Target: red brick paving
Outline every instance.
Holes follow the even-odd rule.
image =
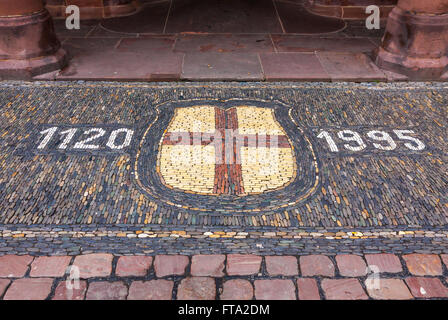
[[[86,294],[87,288],[87,281],[81,280],[74,284],[73,281],[69,282],[70,287],[67,286],[67,281],[61,281],[56,288],[54,296],[51,300],[84,300]]]
[[[14,281],[8,289],[3,299],[6,300],[44,300],[49,296],[52,284],[54,280],[49,278],[22,278]]]
[[[260,256],[252,255],[231,254],[227,256],[227,271],[226,269],[228,275],[248,275],[257,274],[260,270],[261,263],[262,259]]]
[[[258,300],[296,300],[295,287],[291,280],[285,280],[275,279],[273,280],[255,280],[254,284],[255,286],[255,298]]]
[[[399,259],[396,255],[392,254],[369,254],[365,256],[365,257],[369,266],[373,266],[379,267],[378,268],[379,272],[398,273],[403,271],[402,266]]]
[[[191,276],[203,276],[220,277],[224,276],[225,259],[225,255],[196,255],[192,257],[191,270]]]
[[[415,277],[410,277],[405,280],[408,286],[411,290],[412,295],[417,298],[448,298],[448,288],[443,285],[439,278]]]
[[[403,271],[399,256],[391,254],[372,254],[364,256],[348,255],[339,255],[335,257],[339,273],[335,274],[335,267],[330,257],[322,255],[294,256],[264,256],[266,269],[261,269],[263,257],[255,255],[198,255],[191,257],[178,255],[141,256],[127,256],[119,257],[114,271],[112,266],[113,254],[88,254],[75,257],[74,262],[80,269],[81,277],[89,280],[70,280],[69,284],[79,284],[79,288],[68,289],[65,271],[72,258],[62,256],[46,257],[14,256],[0,256],[0,268],[3,273],[0,277],[0,298],[9,299],[52,299],[56,300],[111,299],[166,300],[174,297],[181,300],[208,300],[218,298],[223,300],[284,299],[317,300],[323,297],[327,299],[414,299],[448,299],[447,279],[441,261],[446,262],[446,255],[412,254],[402,256],[406,267]],[[366,281],[364,258],[370,266],[377,265],[380,271],[390,273],[387,277],[381,274],[369,274]],[[425,276],[406,277],[405,274],[420,274]],[[155,278],[150,266],[154,260]],[[178,277],[165,279],[160,278],[174,275]],[[117,281],[117,277],[121,277],[123,281]],[[228,276],[237,277],[229,280]],[[52,292],[53,282],[56,286]]]
[[[182,280],[178,288],[177,297],[178,300],[214,300],[216,295],[216,290],[215,279],[208,277],[189,277]]]
[[[441,257],[442,260],[445,265],[446,268],[448,268],[448,254],[442,254]]]
[[[28,269],[29,264],[33,261],[33,257],[26,255],[22,256],[14,255],[7,255],[5,256],[0,256],[0,277],[23,277]]]
[[[232,279],[224,282],[223,286],[223,290],[220,296],[220,300],[250,300],[253,298],[254,292],[252,284],[248,280],[238,279]]]
[[[123,256],[118,259],[115,274],[120,277],[133,276],[145,276],[152,264],[153,258],[149,256],[150,257],[144,256]]]
[[[370,297],[374,299],[387,300],[401,300],[412,299],[413,297],[409,291],[404,281],[400,279],[380,279],[379,282],[378,288],[366,286],[368,292]]]
[[[317,284],[316,280],[312,278],[299,278],[298,280],[297,278],[298,298],[300,300],[320,300],[319,290]]]
[[[120,281],[114,282],[101,281],[97,282],[89,283],[89,287],[86,296],[86,300],[125,300],[128,293],[128,290],[124,282]]]
[[[0,279],[0,297],[2,296],[5,291],[6,287],[7,288],[11,281],[7,279]]]
[[[358,277],[366,275],[366,271],[367,266],[365,262],[362,257],[355,255],[343,254],[345,255],[337,255],[336,260],[339,272],[342,276],[351,277]]]
[[[54,256],[50,257],[39,257],[35,258],[35,259],[31,265],[31,269],[30,274],[31,277],[63,277],[67,270],[67,268],[72,258],[73,257],[67,256]]]
[[[172,275],[183,275],[187,266],[189,262],[189,258],[187,256],[177,255],[157,255],[154,262],[154,267],[157,277],[162,277]]]
[[[358,279],[323,279],[321,285],[327,299],[330,300],[365,300],[369,298],[364,291]]]
[[[172,296],[172,292],[174,284],[174,282],[169,280],[159,279],[160,280],[142,281],[133,281],[129,289],[128,300],[171,300]]]
[[[110,254],[87,254],[85,255],[81,255],[76,257],[74,261],[73,265],[79,268],[79,276],[83,279],[95,277],[105,277],[110,275],[112,270],[112,262],[113,256]]]
[[[438,275],[442,275],[442,265],[440,259],[437,255],[431,254],[410,254],[408,255],[404,255],[403,258],[405,261],[408,269],[411,274],[420,276],[429,275],[437,276]]]
[[[306,256],[300,256],[300,265],[301,271],[303,276],[320,276],[333,277],[335,274],[335,269],[333,264],[331,260],[327,256],[321,255],[310,255]]]
[[[280,275],[289,276],[293,276],[298,275],[298,267],[297,258],[293,256],[266,256],[265,258],[267,271],[269,275],[274,276]]]

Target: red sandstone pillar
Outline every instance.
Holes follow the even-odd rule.
[[[438,79],[444,72],[448,70],[448,0],[399,0],[397,7],[390,14],[388,20],[385,34],[378,52],[376,60],[377,65],[384,69],[407,75],[412,79]]]
[[[54,32],[53,24],[50,16],[48,12],[44,7],[43,0],[0,0],[0,79],[29,79],[33,76],[62,68],[66,63],[65,54]]]

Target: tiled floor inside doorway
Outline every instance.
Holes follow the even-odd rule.
[[[125,80],[148,81],[205,80],[276,81],[280,80],[301,81],[373,81],[406,80],[405,77],[380,70],[373,62],[373,53],[380,43],[384,30],[367,30],[364,21],[344,21],[334,18],[321,17],[309,13],[303,5],[303,0],[286,1],[280,0],[228,0],[169,0],[160,1],[146,0],[140,11],[132,16],[92,21],[82,21],[80,30],[68,30],[65,26],[65,20],[55,20],[56,31],[70,57],[69,65],[62,71],[39,76],[36,79],[77,80]]]

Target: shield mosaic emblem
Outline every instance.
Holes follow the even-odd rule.
[[[310,195],[318,182],[317,163],[312,146],[301,129],[297,127],[288,107],[277,102],[236,100],[218,101],[210,100],[193,100],[167,103],[157,107],[158,115],[144,132],[135,161],[135,177],[140,187],[153,199],[169,205],[202,212],[240,213],[251,213],[270,211],[295,205]]]

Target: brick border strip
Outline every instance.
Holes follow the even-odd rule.
[[[140,256],[115,256],[109,253],[80,255],[75,257],[64,256],[40,257],[9,255],[0,257],[0,299],[33,299],[37,300],[66,299],[81,300],[86,299],[114,299],[213,300],[217,299],[270,300],[277,299],[288,300],[353,299],[357,300],[376,299],[448,299],[448,255],[420,254],[397,255],[391,254],[346,255],[264,256],[235,254],[225,255],[196,255],[192,256],[174,255]],[[67,289],[66,280],[73,284],[68,275],[75,265],[78,269],[80,278],[77,289]],[[377,270],[378,287],[370,281],[375,279],[366,267]]]

